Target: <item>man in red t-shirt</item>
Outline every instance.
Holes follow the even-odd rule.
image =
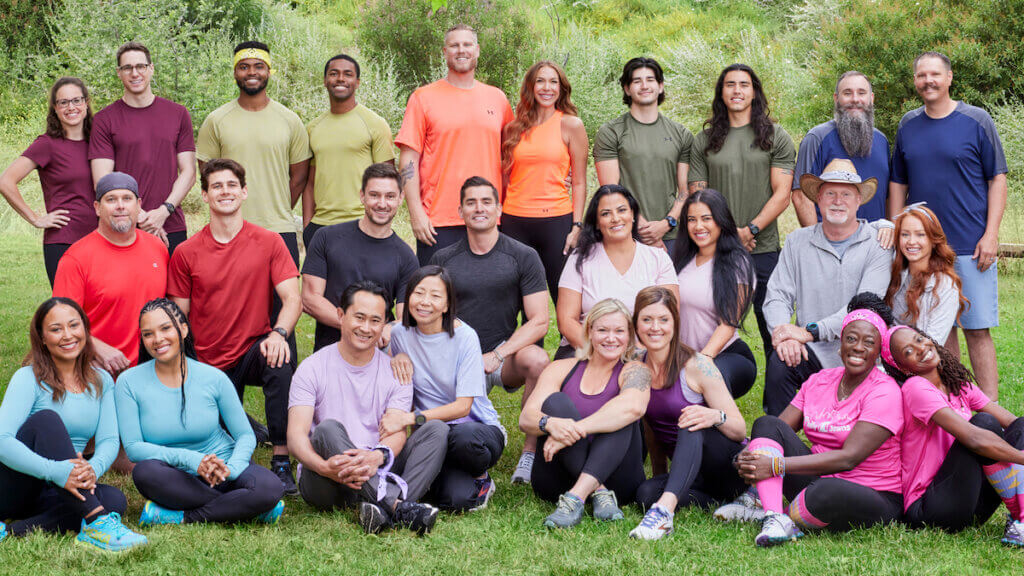
[[[301,311],[298,271],[280,235],[245,221],[240,211],[247,194],[244,168],[232,159],[213,159],[204,164],[201,174],[202,198],[210,207],[210,224],[180,245],[171,258],[167,293],[189,317],[199,360],[224,371],[235,385],[241,399],[246,384],[261,386],[264,391],[269,440],[273,446],[272,469],[281,479],[287,493],[297,493],[291,469],[286,434],[289,389],[296,362],[288,343]],[[282,300],[282,309],[272,327],[270,313],[274,293]]]
[[[93,342],[100,365],[114,376],[137,363],[140,343],[139,330],[139,313],[147,301],[165,296],[167,277],[168,252],[166,246],[154,236],[136,228],[140,210],[137,183],[130,175],[114,171],[99,180],[96,187],[95,209],[98,219],[98,228],[72,245],[59,262],[52,295],[71,298],[81,305],[90,322]]]

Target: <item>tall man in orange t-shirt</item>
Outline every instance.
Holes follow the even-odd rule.
[[[476,32],[468,26],[459,24],[449,29],[445,36],[443,52],[449,69],[446,77],[416,90],[409,98],[401,128],[395,140],[400,149],[399,163],[403,190],[409,208],[411,225],[417,241],[417,256],[421,265],[426,265],[436,251],[465,237],[465,226],[458,213],[460,186],[471,176],[481,176],[492,182],[502,182],[500,151],[502,128],[513,119],[512,108],[501,89],[475,81],[475,75],[480,49]]]

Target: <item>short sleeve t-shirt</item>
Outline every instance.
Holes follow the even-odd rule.
[[[289,166],[307,160],[311,157],[308,134],[298,115],[273,99],[261,111],[249,111],[242,108],[235,99],[226,103],[209,114],[200,127],[197,144],[197,158],[204,162],[218,158],[228,158],[240,163],[245,168],[248,197],[241,210],[245,221],[278,233],[296,232],[296,224],[292,215]]]
[[[617,298],[632,313],[637,293],[644,288],[655,285],[678,285],[678,279],[671,261],[666,251],[637,242],[633,262],[625,274],[620,274],[611,261],[601,243],[595,245],[589,257],[583,264],[581,273],[576,271],[576,263],[578,255],[575,251],[568,257],[559,281],[559,288],[566,288],[582,294],[581,322],[596,303],[606,298]]]
[[[991,116],[982,109],[958,101],[955,111],[942,119],[928,117],[923,107],[907,113],[901,119],[895,140],[892,162],[892,181],[909,186],[906,204],[925,201],[937,216],[956,255],[971,255],[985,230],[987,218],[988,182],[997,175],[1007,173],[1008,169],[1002,145]]]
[[[53,138],[45,134],[39,136],[21,155],[37,165],[45,208],[48,213],[58,209],[68,210],[69,223],[60,228],[44,229],[43,244],[72,244],[97,228],[97,217],[94,208],[95,197],[88,155],[88,141]]]
[[[168,256],[167,247],[156,237],[140,230],[136,231],[136,240],[130,246],[117,246],[105,239],[97,230],[72,245],[59,262],[52,295],[72,298],[83,308],[90,322],[92,335],[123,353],[132,365],[137,364],[139,348],[139,313],[147,301],[166,296]]]
[[[904,505],[906,510],[922,496],[938,471],[955,439],[952,435],[931,420],[935,413],[944,408],[949,408],[966,420],[970,419],[973,413],[981,410],[991,401],[974,383],[965,383],[958,395],[944,395],[934,384],[921,377],[915,376],[908,379],[901,388],[905,425],[902,441],[902,470]]]
[[[738,226],[746,226],[758,215],[773,194],[771,183],[771,167],[792,170],[795,164],[796,154],[792,139],[780,125],[775,124],[772,145],[768,152],[757,146],[754,128],[749,125],[731,128],[719,152],[705,152],[709,136],[706,130],[695,135],[688,178],[689,182],[706,181],[709,187],[723,194]],[[762,228],[756,238],[757,243],[753,253],[758,254],[779,251],[780,243],[777,222],[773,222]]]
[[[694,257],[678,274],[680,293],[680,340],[689,347],[699,351],[705,347],[721,321],[714,302],[713,285],[713,272],[714,262],[713,258],[698,266]],[[739,339],[738,330],[725,345],[725,348]]]
[[[638,201],[643,217],[650,221],[661,220],[668,214],[672,207],[682,183],[678,182],[678,164],[690,164],[694,137],[686,127],[660,114],[657,120],[651,124],[640,123],[627,111],[621,116],[601,126],[595,137],[593,151],[594,161],[617,160],[620,174],[619,183],[630,191]],[[674,229],[665,234],[666,239],[675,238],[678,230]]]
[[[311,222],[324,226],[357,219],[363,215],[364,210],[359,198],[362,175],[366,168],[375,163],[394,161],[394,149],[391,136],[391,130],[386,120],[360,103],[355,108],[343,114],[332,114],[329,110],[308,124],[307,130],[315,168],[313,187],[316,209]]]
[[[414,368],[413,374],[414,404],[417,409],[422,411],[439,407],[453,402],[460,397],[474,397],[469,416],[448,422],[452,424],[474,421],[501,427],[499,418],[487,395],[482,355],[477,335],[468,324],[458,322],[452,337],[443,331],[436,334],[425,335],[416,328],[397,325],[392,329],[390,347],[392,354],[405,353],[411,358]]]
[[[171,258],[167,290],[168,296],[190,299],[190,318],[198,359],[224,371],[236,365],[252,345],[271,330],[269,313],[276,284],[298,276],[298,271],[284,242],[279,235],[245,222],[237,235],[227,243],[217,241],[207,226],[180,245]]]
[[[143,209],[148,211],[160,208],[170,195],[178,173],[177,154],[196,151],[190,115],[184,106],[156,96],[153,103],[143,108],[135,108],[118,99],[96,114],[93,119],[88,152],[89,159],[106,159],[114,161],[114,170],[129,174],[137,180]],[[186,231],[185,220],[181,210],[177,210],[165,221],[164,230],[169,233]]]
[[[828,164],[835,159],[849,159],[854,165],[859,176],[864,180],[872,177],[877,179],[877,189],[872,199],[857,209],[857,216],[872,222],[886,217],[886,204],[890,170],[889,162],[890,158],[889,142],[883,133],[875,128],[870,154],[865,157],[851,157],[846,151],[840,139],[834,119],[811,129],[801,141],[793,181],[793,190],[800,189],[799,179],[804,174],[821,175]],[[817,221],[821,221],[820,212]]]
[[[482,351],[490,351],[509,338],[518,326],[518,317],[525,296],[546,291],[545,271],[536,250],[500,233],[498,241],[488,253],[480,255],[473,253],[466,238],[434,254],[430,263],[444,267],[451,275],[456,295],[458,317],[474,329],[479,337]]]
[[[395,140],[396,145],[408,147],[420,153],[419,174],[422,204],[433,226],[462,226],[465,222],[458,216],[459,191],[464,181],[473,176],[482,176],[500,189],[502,181],[501,160],[501,139],[503,127],[513,119],[513,113],[507,98],[500,89],[476,81],[471,89],[458,88],[443,79],[414,90],[408,101],[401,128]]]
[[[395,234],[383,239],[371,237],[360,230],[358,220],[325,227],[317,231],[308,249],[302,270],[303,274],[326,279],[324,298],[336,306],[340,303],[341,295],[348,286],[361,280],[371,280],[382,285],[388,293],[388,319],[392,317],[391,308],[398,302],[403,302],[406,282],[419,267],[418,260],[410,247]],[[340,340],[340,330],[316,322],[314,348],[316,350]]]
[[[868,422],[882,427],[894,434],[852,470],[825,476],[844,479],[875,490],[900,493],[901,439],[904,423],[900,389],[897,383],[876,367],[848,398],[838,402],[837,393],[845,368],[839,367],[818,371],[805,382],[790,404],[803,412],[803,431],[812,444],[812,453],[816,454],[840,449],[857,422]]]
[[[393,375],[389,356],[380,350],[375,350],[372,359],[363,366],[352,365],[343,358],[337,346],[328,346],[310,355],[298,367],[292,379],[289,394],[289,408],[297,406],[313,406],[314,412],[310,434],[324,421],[329,419],[336,420],[344,426],[354,445],[363,448],[372,448],[380,444],[378,425],[385,412],[389,409],[412,411],[414,390],[412,385],[401,385]]]

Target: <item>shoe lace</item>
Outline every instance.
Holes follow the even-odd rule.
[[[99,526],[96,527],[110,533],[113,538],[117,539],[130,533],[127,527],[125,527],[121,521],[120,515],[116,512],[111,512],[100,518]]]
[[[517,468],[532,468],[535,458],[535,452],[523,452],[520,457]]]
[[[602,507],[617,507],[617,500],[613,491],[607,490],[606,489],[605,491],[595,492],[592,497],[595,505]]]
[[[781,532],[786,532],[787,528],[783,519],[783,514],[772,513],[767,515],[766,515],[762,521],[762,532],[771,530]]]
[[[667,517],[667,514],[659,507],[655,506],[648,510],[642,520],[640,526],[646,528],[653,529]]]
[[[558,502],[556,506],[556,512],[560,512],[566,514],[573,514],[577,507],[573,499],[564,494],[559,496]]]

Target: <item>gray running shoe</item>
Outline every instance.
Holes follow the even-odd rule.
[[[593,514],[596,520],[603,521],[616,521],[624,519],[623,513],[617,504],[617,498],[613,491],[606,489],[599,489],[592,494],[591,499],[593,510]]]
[[[516,484],[520,483],[527,484],[531,482],[532,469],[535,458],[535,453],[527,451],[521,453],[519,460],[511,478],[511,483]]]
[[[575,496],[569,493],[560,495],[555,511],[544,519],[543,525],[549,528],[567,528],[575,526],[581,522],[584,511],[584,502]]]
[[[719,507],[715,510],[713,514],[716,519],[725,522],[731,522],[735,521],[746,522],[758,522],[764,519],[766,512],[762,507],[760,500],[751,491],[746,491],[732,502]]]
[[[803,534],[788,515],[772,512],[767,512],[762,523],[762,529],[755,539],[755,544],[760,547],[767,547],[792,541],[803,536]]]
[[[1004,530],[1004,534],[1001,540],[1004,545],[1015,547],[1024,547],[1024,523],[1015,520],[1008,515],[1006,524]]]

